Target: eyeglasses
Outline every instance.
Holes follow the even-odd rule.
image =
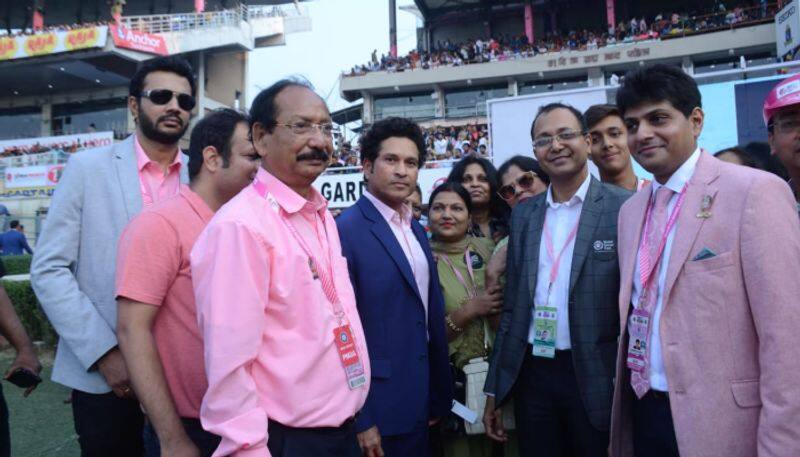
[[[296,135],[303,136],[310,134],[313,130],[318,129],[325,137],[332,137],[334,132],[337,131],[333,124],[327,123],[319,124],[301,121],[292,124],[280,123],[275,124],[289,129]]]
[[[800,116],[794,116],[770,122],[768,127],[772,128],[778,133],[789,133],[797,131],[800,127]]]
[[[534,149],[547,149],[551,147],[554,140],[556,140],[560,143],[570,141],[583,135],[585,133],[569,130],[560,133],[554,136],[544,136],[536,139],[533,142]]]
[[[149,99],[152,102],[157,105],[164,105],[168,103],[172,100],[173,96],[177,97],[178,104],[181,109],[188,112],[194,108],[196,104],[196,99],[191,95],[172,91],[168,89],[154,89],[142,92],[142,96]]]
[[[522,191],[530,190],[533,186],[538,175],[532,171],[524,172],[520,177],[518,177],[515,183],[505,185],[498,189],[498,195],[505,200],[508,201],[512,200],[517,194],[517,187]]]

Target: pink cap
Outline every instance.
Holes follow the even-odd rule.
[[[777,110],[786,106],[800,104],[800,74],[796,74],[779,82],[769,93],[764,101],[763,110],[763,117],[766,125],[770,120]]]

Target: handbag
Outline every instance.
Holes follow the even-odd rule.
[[[486,401],[486,395],[483,391],[489,367],[488,357],[478,357],[470,360],[463,368],[466,378],[465,405],[472,410],[478,412],[478,418],[475,423],[471,423],[464,420],[465,427],[467,435],[485,434],[485,429],[482,419]],[[507,430],[515,430],[515,424],[513,402],[509,402],[509,404],[503,407],[502,416],[503,427]],[[484,320],[484,340],[485,346],[488,350],[489,345],[488,326]]]

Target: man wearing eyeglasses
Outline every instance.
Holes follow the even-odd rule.
[[[618,210],[631,193],[627,190],[600,182],[589,174],[587,162],[590,144],[582,114],[570,105],[555,103],[541,107],[531,126],[535,157],[551,181],[546,192],[520,202],[512,214],[507,260],[505,301],[484,390],[488,396],[483,420],[489,437],[499,441],[509,439],[503,429],[501,409],[514,386],[514,400],[520,455],[555,456],[603,456],[607,448],[613,386],[612,382],[620,315],[616,308],[619,280],[616,244]]]
[[[125,226],[142,209],[177,193],[181,182],[187,182],[188,176],[177,144],[187,129],[195,101],[195,82],[190,64],[180,57],[168,57],[146,61],[131,79],[128,104],[136,123],[135,133],[120,143],[75,154],[70,159],[56,189],[37,245],[31,268],[32,285],[43,308],[60,337],[53,373],[53,380],[72,388],[72,403],[75,426],[83,456],[141,456],[143,416],[135,397],[116,337],[117,310],[114,286],[117,242]]]
[[[791,178],[790,183],[795,196],[798,213],[800,213],[800,140],[798,136],[800,129],[800,75],[794,75],[777,84],[768,95],[764,103],[763,114],[769,132],[768,139],[772,152],[785,167]]]
[[[250,107],[253,145],[263,158],[254,182],[219,210],[198,239],[191,253],[191,266],[200,330],[203,336],[208,387],[199,414],[204,428],[222,438],[214,456],[336,457],[360,455],[354,418],[365,402],[370,383],[370,365],[364,335],[337,229],[323,197],[311,184],[326,168],[333,150],[331,117],[325,102],[304,82],[283,79],[261,92]]]

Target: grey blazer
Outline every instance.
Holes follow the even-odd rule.
[[[54,381],[78,390],[95,394],[108,393],[111,389],[93,365],[101,356],[118,344],[115,333],[117,314],[115,295],[115,275],[117,242],[126,225],[143,208],[133,134],[121,143],[77,153],[70,158],[55,191],[37,243],[31,266],[31,284],[44,310],[60,337],[52,377]],[[182,154],[181,181],[188,182],[187,168]]]
[[[605,431],[609,429],[619,325],[618,296],[620,279],[617,252],[617,219],[620,207],[632,193],[621,188],[603,183],[592,177],[587,195],[582,207],[571,266],[569,301],[569,322],[573,362],[581,398],[590,421],[596,429]],[[497,406],[507,400],[517,379],[526,351],[538,270],[540,245],[546,207],[546,192],[519,204],[514,210],[511,218],[503,312],[496,338],[484,391],[495,395]]]

